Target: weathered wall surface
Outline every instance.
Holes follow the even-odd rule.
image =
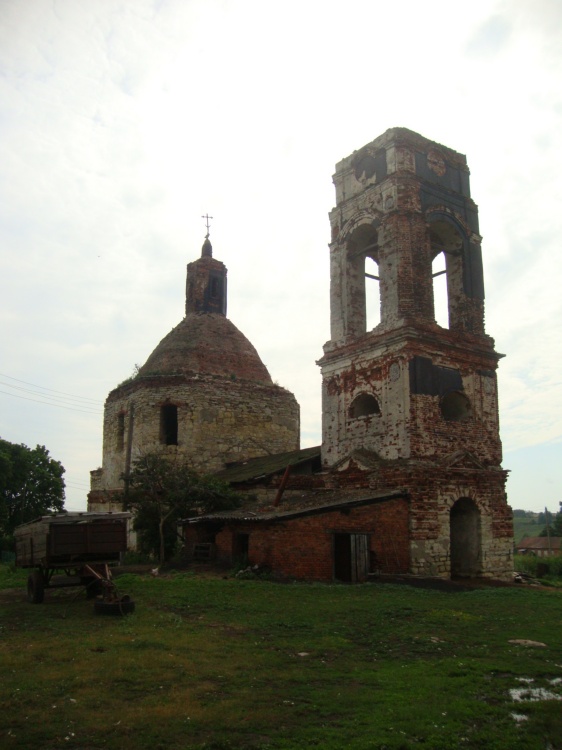
[[[409,565],[408,516],[407,502],[400,499],[342,511],[328,512],[275,523],[260,522],[225,526],[215,537],[218,560],[229,563],[233,561],[236,534],[249,534],[248,563],[269,566],[278,575],[289,578],[328,581],[333,580],[333,535],[337,533],[370,534],[369,544],[373,571],[400,573],[407,573]],[[188,549],[199,540],[197,526],[186,528],[186,545]]]
[[[393,486],[405,489],[410,496],[410,542],[411,572],[418,575],[447,577],[451,576],[451,509],[459,500],[466,498],[473,502],[478,514],[480,558],[479,575],[500,580],[510,578],[513,568],[513,537],[511,508],[507,505],[505,493],[506,472],[498,469],[483,470],[475,467],[469,456],[465,456],[456,464],[450,465],[446,462],[433,464],[409,461],[389,463],[381,468],[372,481],[373,488]]]
[[[279,386],[199,376],[197,377],[141,378],[112,392],[106,403],[104,419],[103,470],[101,476],[96,476],[92,489],[122,487],[121,477],[126,468],[128,444],[131,440],[131,460],[143,453],[158,451],[165,455],[180,457],[202,473],[212,473],[224,468],[226,463],[256,456],[293,450],[299,447],[299,407],[293,395]],[[161,430],[161,407],[166,404],[176,405],[178,426],[177,445],[163,445]]]
[[[424,342],[410,338],[396,339],[391,349],[385,335],[372,332],[363,336],[362,347],[339,352],[323,365],[323,463],[328,466],[335,464],[359,447],[375,451],[383,458],[387,459],[441,455],[460,449],[473,451],[485,465],[501,465],[502,455],[499,427],[496,369],[496,360],[485,353],[465,351],[459,352],[453,341],[455,334],[445,331]],[[441,409],[442,400],[447,392],[447,383],[441,385],[437,379],[443,369],[470,402],[470,413],[462,420],[445,419]],[[381,408],[379,413],[357,417],[351,415],[351,405],[360,394],[373,394]],[[428,384],[416,376],[416,364],[421,358],[432,382]]]
[[[506,498],[499,425],[496,370],[500,356],[494,350],[494,341],[484,332],[484,289],[477,207],[470,197],[469,172],[464,156],[402,128],[394,128],[337,164],[335,176],[336,206],[331,213],[331,339],[325,345],[322,360],[322,464],[328,470],[349,472],[349,456],[367,450],[383,461],[370,478],[372,488],[406,490],[411,498],[410,516],[411,573],[446,576],[452,573],[451,540],[467,538],[471,529],[470,550],[473,572],[505,579],[511,570],[512,516]],[[437,257],[443,264],[447,291],[448,327],[439,326],[435,318],[433,262]],[[366,295],[372,293],[374,283],[380,303],[380,323],[368,331]],[[470,517],[464,528],[451,527],[462,523],[461,506]]]

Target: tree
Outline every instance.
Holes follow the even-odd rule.
[[[551,536],[558,537],[562,537],[562,503],[560,503],[561,511],[553,515],[552,513],[548,512],[541,514],[544,518],[545,526],[538,536],[542,537]]]
[[[16,444],[0,439],[0,530],[4,536],[12,536],[15,526],[29,521],[51,511],[64,511],[65,486],[63,475],[65,470],[61,463],[50,457],[49,452],[45,447],[38,445],[33,450],[23,444]]]
[[[178,460],[168,459],[157,453],[149,453],[137,458],[126,480],[128,487],[125,503],[126,508],[135,511],[134,527],[139,533],[139,546],[143,551],[157,554],[161,564],[170,555],[176,545],[176,530],[178,520],[185,517],[238,507],[241,499],[228,485],[212,477],[201,476],[184,462]]]

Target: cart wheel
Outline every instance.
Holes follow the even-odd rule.
[[[44,599],[44,580],[42,571],[36,570],[28,577],[27,588],[27,598],[30,603],[42,603]]]
[[[94,603],[94,609],[95,613],[99,614],[120,616],[134,612],[135,608],[135,602],[131,600],[129,596],[124,596],[118,601],[114,601],[96,600]]]

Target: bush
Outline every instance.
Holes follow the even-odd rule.
[[[558,578],[562,578],[562,556],[552,557],[548,558],[540,557],[530,554],[525,555],[514,555],[514,567],[517,572],[526,573],[534,577]],[[546,573],[542,572],[546,569]]]
[[[130,550],[125,553],[123,557],[122,564],[125,565],[141,565],[150,564],[154,565],[156,562],[155,558],[147,554],[138,551]]]

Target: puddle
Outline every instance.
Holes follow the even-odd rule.
[[[540,687],[529,688],[527,687],[518,688],[510,689],[509,692],[511,699],[515,702],[534,702],[548,700],[562,700],[562,696]]]
[[[517,723],[521,723],[528,720],[528,716],[527,716],[523,714],[513,713],[513,711],[510,715],[516,722]]]

